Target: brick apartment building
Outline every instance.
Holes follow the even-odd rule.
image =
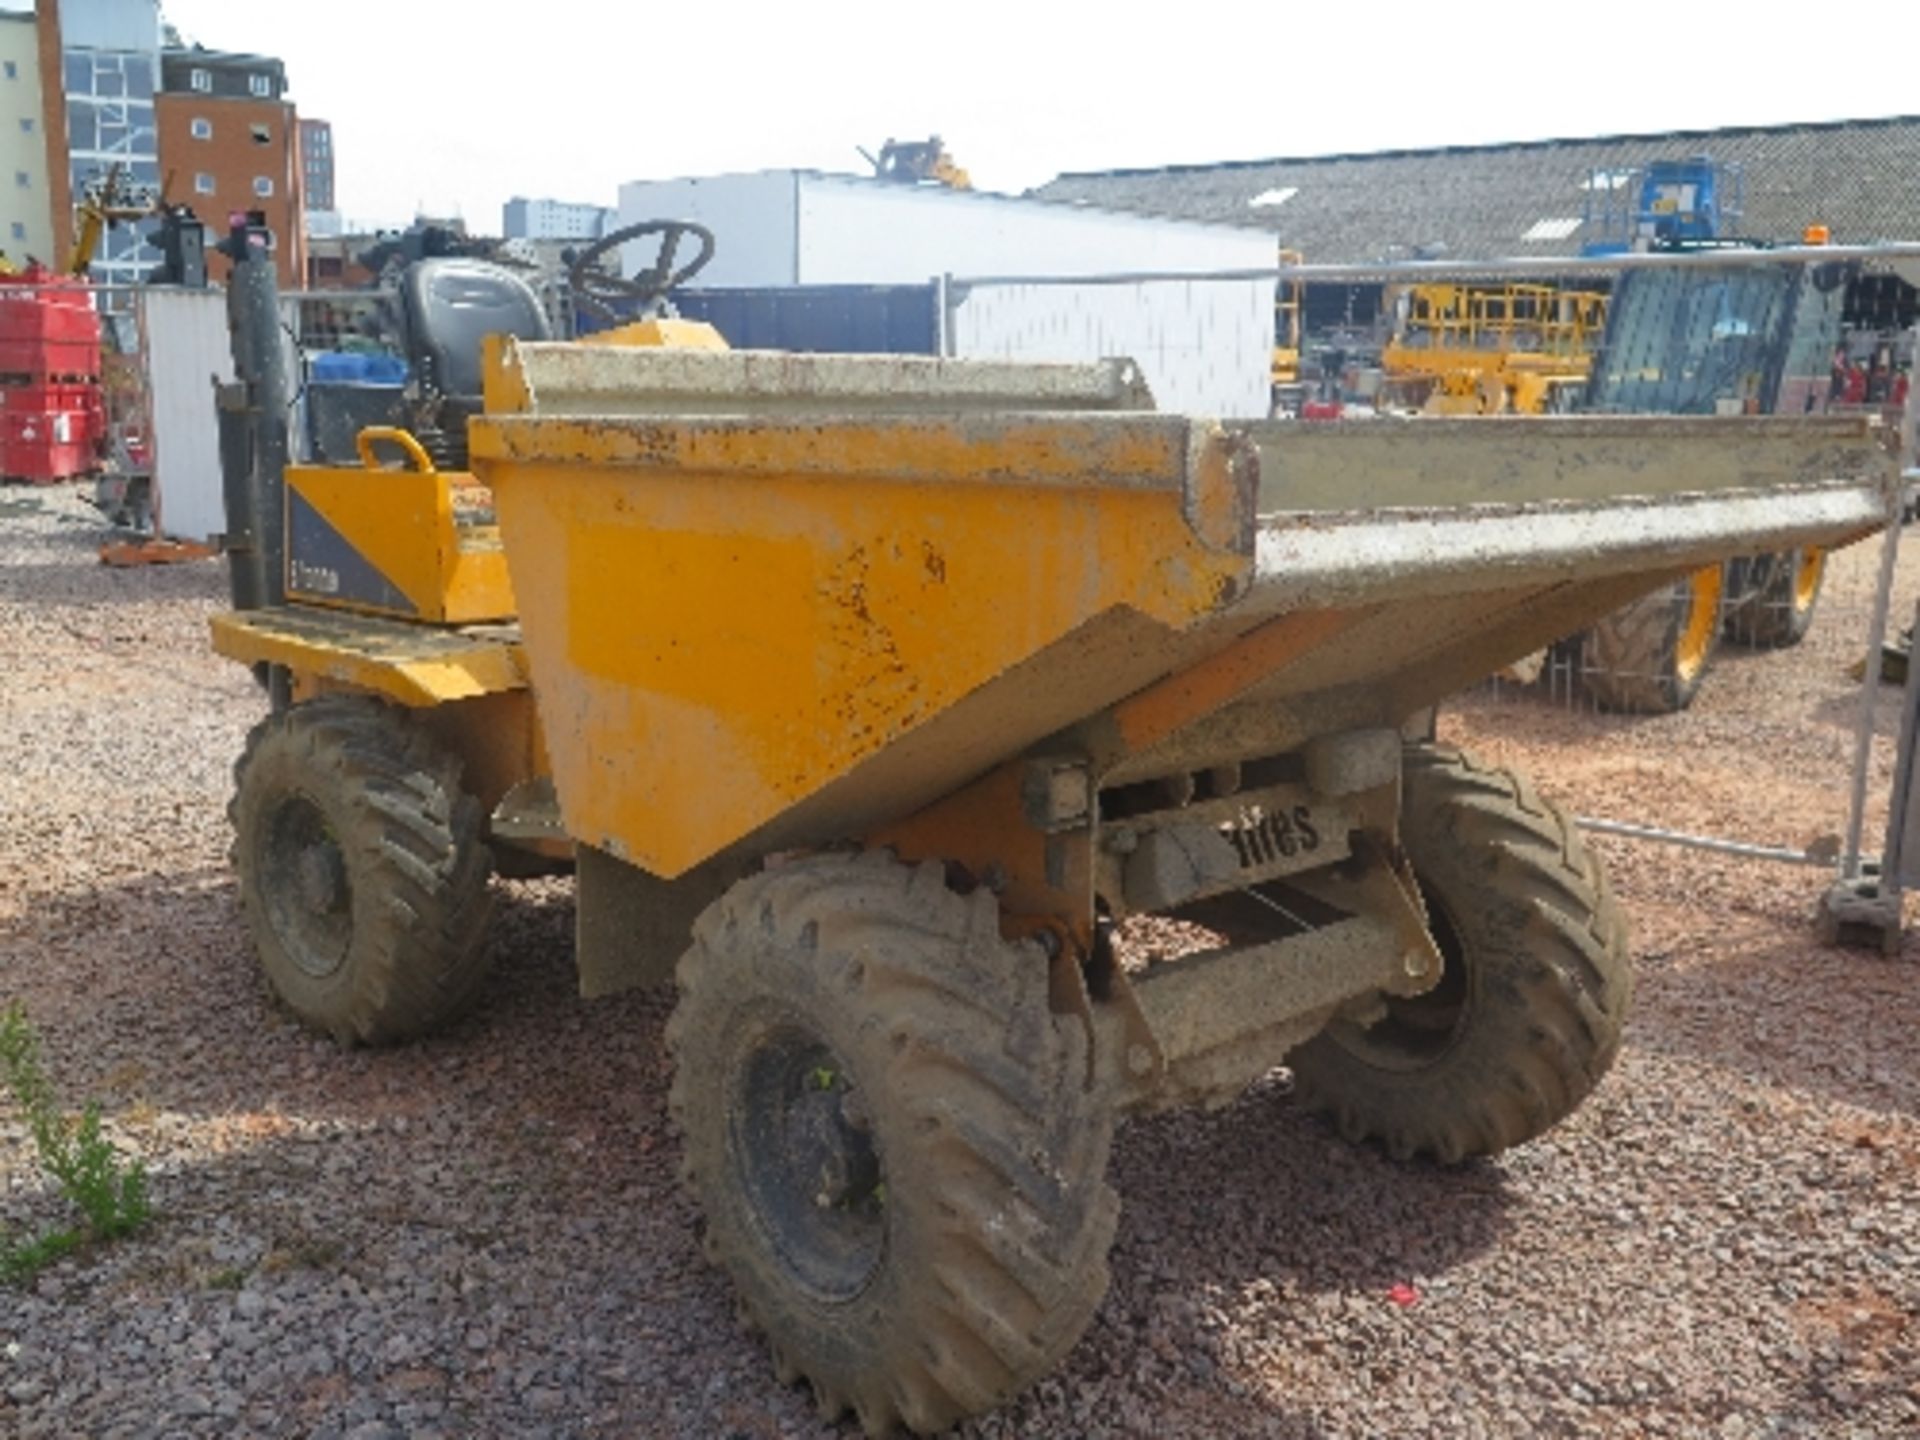
[[[292,288],[305,283],[305,227],[299,123],[293,105],[285,99],[285,67],[277,58],[196,49],[161,52],[161,86],[154,103],[160,168],[169,181],[169,198],[192,205],[214,239],[224,234],[232,217],[253,209],[263,211],[275,236],[280,284]],[[224,279],[227,261],[209,252],[209,272]]]
[[[303,118],[298,121],[300,151],[303,174],[303,200],[308,213],[335,210],[333,140],[330,122],[322,119]]]
[[[44,190],[54,262],[65,267],[73,246],[73,208],[77,200],[117,170],[123,201],[164,193],[174,203],[189,203],[218,240],[233,214],[260,208],[275,232],[281,283],[303,284],[305,267],[299,137],[282,62],[276,58],[183,47],[161,19],[158,0],[36,0],[32,17],[40,92],[44,179],[26,162],[13,167]],[[89,272],[99,282],[124,286],[143,283],[161,261],[144,225],[116,225],[104,235]],[[209,271],[223,277],[227,262],[209,252]],[[24,115],[18,122],[22,135],[31,133]]]

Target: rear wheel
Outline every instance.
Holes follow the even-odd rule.
[[[1811,626],[1824,577],[1826,553],[1821,547],[1807,546],[1767,556],[1767,573],[1755,596],[1734,611],[1727,626],[1728,637],[1741,644],[1756,648],[1786,648],[1800,643]]]
[[[993,896],[954,894],[937,863],[910,868],[882,854],[809,856],[740,882],[703,914],[678,973],[681,997],[667,1032],[675,1066],[671,1105],[685,1142],[685,1175],[706,1216],[706,1253],[732,1277],[747,1316],[766,1333],[782,1380],[806,1378],[829,1419],[852,1407],[871,1435],[902,1424],[926,1433],[1002,1403],[1052,1368],[1079,1338],[1103,1295],[1118,1204],[1104,1177],[1114,1108],[1089,1086],[1085,1030],[1048,1010],[1048,962],[1036,944],[1004,942]]]
[[[1617,712],[1656,714],[1676,712],[1689,706],[1708,670],[1721,628],[1720,609],[1724,591],[1724,569],[1718,565],[1705,567],[1609,615],[1588,631],[1582,649],[1582,682],[1600,707]]]
[[[324,697],[272,715],[256,726],[236,767],[236,791],[229,808],[243,906],[268,985],[299,1020],[346,1043],[385,1043],[422,1034],[449,1018],[473,998],[487,963],[481,940],[489,908],[489,854],[481,838],[482,806],[460,787],[460,763],[397,708],[363,697]]]
[[[1600,870],[1566,817],[1513,772],[1482,766],[1455,749],[1423,746],[1407,750],[1402,837],[1446,965],[1437,987],[1419,996],[1387,999],[1385,1016],[1369,1027],[1339,1020],[1294,1053],[1291,1062],[1301,1095],[1351,1139],[1378,1138],[1397,1159],[1425,1153],[1448,1163],[1505,1149],[1542,1133],[1577,1108],[1614,1061],[1632,988],[1625,923]]]

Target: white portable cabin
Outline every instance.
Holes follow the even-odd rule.
[[[1169,219],[1032,199],[797,170],[628,183],[620,188],[619,225],[654,219],[692,220],[716,235],[716,257],[692,284],[715,288],[925,284],[988,277],[1120,276],[1167,272],[1186,274],[1273,268],[1276,240],[1263,230]],[[1242,419],[1267,415],[1275,297],[1273,281],[1136,280],[1123,283],[956,285],[951,293],[945,350],[958,357],[1077,361],[1127,355],[1139,363],[1161,409]],[[622,260],[628,275],[654,262],[654,240],[631,242]]]

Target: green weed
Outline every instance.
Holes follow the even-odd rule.
[[[237,1291],[243,1287],[249,1273],[245,1267],[237,1266],[228,1266],[216,1270],[207,1276],[206,1283],[209,1288],[231,1290]]]
[[[0,1013],[0,1081],[26,1120],[41,1166],[85,1220],[81,1228],[56,1230],[18,1245],[0,1233],[0,1279],[22,1284],[49,1263],[91,1241],[107,1241],[130,1234],[144,1224],[151,1214],[145,1170],[139,1159],[124,1162],[101,1132],[99,1106],[89,1103],[76,1122],[61,1113],[40,1056],[39,1040],[21,1006],[16,1003]]]

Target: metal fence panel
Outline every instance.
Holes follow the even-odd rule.
[[[1231,282],[1149,280],[1127,285],[1052,283],[951,286],[951,353],[961,357],[1074,362],[1124,356],[1138,363],[1161,409],[1242,419],[1267,415],[1274,307],[1272,283],[1260,280]]]

